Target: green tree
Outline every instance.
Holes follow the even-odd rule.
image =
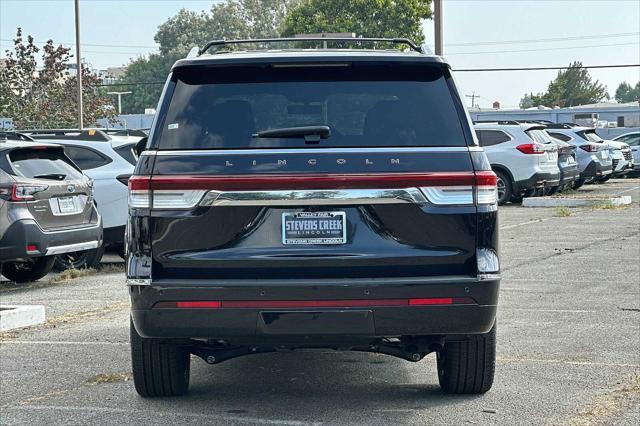
[[[160,26],[154,38],[159,45],[159,53],[131,60],[124,77],[118,82],[127,83],[164,81],[175,61],[186,56],[192,47],[197,46],[201,47],[209,41],[219,39],[233,39],[277,37],[288,8],[295,4],[298,0],[229,0],[223,3],[215,3],[209,12],[194,12],[183,9]],[[162,88],[162,84],[148,84],[144,85],[128,85],[125,90],[131,90],[133,94],[123,98],[123,113],[142,113],[144,109],[156,107]]]
[[[565,71],[559,71],[557,77],[549,83],[548,89],[545,93],[532,98],[534,106],[540,105],[566,107],[595,103],[609,98],[606,87],[596,80],[594,82],[587,69],[583,67],[581,62],[573,62]]]
[[[422,20],[431,18],[431,0],[352,0],[348,1],[340,0],[303,0],[295,7],[291,8],[285,19],[282,31],[283,36],[292,36],[298,34],[303,34],[329,32],[354,32],[357,36],[370,37],[404,37],[409,38],[419,44],[425,41],[422,29]]]
[[[533,97],[535,96],[531,93],[527,94],[525,93],[521,99],[520,98],[519,107],[522,109],[526,109],[534,106]]]
[[[633,88],[629,83],[625,82],[620,83],[615,93],[615,98],[617,102],[622,103],[632,102],[636,102],[640,101],[640,80]]]
[[[78,77],[69,75],[68,63],[71,57],[68,47],[55,46],[51,39],[41,48],[35,45],[33,37],[29,36],[23,38],[22,29],[18,27],[12,50],[6,50],[6,60],[4,66],[0,68],[0,116],[11,117],[16,128],[26,128],[77,127],[77,105],[76,89]],[[82,67],[83,87],[83,110],[85,125],[90,126],[96,125],[97,118],[114,118],[115,111],[112,101],[98,86],[101,82],[100,77],[86,67]],[[38,63],[37,55],[41,52],[41,64]]]

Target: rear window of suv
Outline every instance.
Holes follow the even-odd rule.
[[[19,175],[28,178],[56,179],[57,177],[64,176],[64,179],[81,179],[82,173],[72,166],[62,154],[62,149],[48,149],[21,149],[12,151],[9,156],[12,167]]]
[[[186,68],[177,70],[174,75],[175,86],[164,121],[154,137],[160,150],[199,149],[238,149],[328,147],[466,146],[461,120],[463,116],[452,92],[447,71],[438,66],[413,66],[399,64],[370,66],[344,64],[316,67],[291,65],[286,67],[270,67]],[[331,135],[317,144],[305,143],[304,138],[253,137],[259,131],[303,126],[329,126]]]

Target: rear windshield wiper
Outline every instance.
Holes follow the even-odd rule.
[[[37,175],[33,176],[33,178],[40,179],[48,179],[63,180],[65,179],[67,175],[65,174],[53,173],[49,173],[51,174],[45,174]]]
[[[263,130],[251,135],[255,138],[304,138],[306,143],[318,143],[322,139],[327,139],[331,134],[331,130],[329,126],[302,126],[300,127],[291,127]]]

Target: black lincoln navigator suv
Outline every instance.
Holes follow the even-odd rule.
[[[135,388],[143,396],[181,395],[187,391],[192,353],[211,365],[242,355],[303,348],[326,348],[381,353],[417,362],[431,352],[436,352],[440,386],[448,393],[483,393],[491,388],[494,376],[499,275],[496,178],[476,138],[447,63],[440,57],[428,55],[407,39],[386,40],[378,49],[361,48],[366,39],[341,42],[336,49],[317,49],[317,40],[294,40],[291,49],[270,49],[266,40],[243,50],[256,41],[217,41],[175,63],[166,83],[147,145],[129,182],[130,215],[127,227],[127,281],[131,298],[131,347]]]

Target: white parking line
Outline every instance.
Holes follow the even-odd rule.
[[[497,360],[499,362],[522,362],[539,363],[562,364],[573,365],[590,366],[619,367],[640,368],[640,364],[616,363],[593,362],[589,361],[575,361],[556,359],[544,359],[522,358],[506,358],[498,357]]]
[[[625,191],[621,191],[617,194],[620,194],[628,192],[634,191],[638,189],[640,189],[640,186],[637,186],[629,189],[623,190]]]
[[[64,345],[95,346],[127,346],[130,344],[127,342],[102,342],[98,341],[90,342],[60,341],[40,341],[18,340],[7,340],[3,341],[0,341],[0,347],[7,344],[10,345]]]
[[[22,406],[15,406],[3,407],[4,410],[11,411],[48,411],[95,412],[111,414],[121,414],[129,416],[134,412],[146,417],[152,412],[155,416],[172,416],[183,419],[186,417],[207,420],[213,423],[236,422],[240,422],[252,424],[285,425],[290,425],[294,426],[301,425],[320,425],[320,422],[310,422],[286,420],[276,420],[252,417],[246,417],[226,416],[215,413],[209,414],[190,413],[185,412],[163,411],[153,410],[147,411],[131,409],[124,409],[105,407],[88,407],[66,406],[40,405],[26,405]]]

